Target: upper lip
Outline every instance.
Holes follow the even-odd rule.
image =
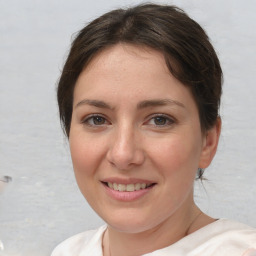
[[[155,182],[150,180],[134,178],[125,178],[127,179],[116,177],[108,177],[110,178],[102,179],[101,182],[106,183],[111,182],[109,183],[123,184],[125,185],[130,184],[143,183],[150,184],[157,183]]]

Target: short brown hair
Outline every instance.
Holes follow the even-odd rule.
[[[215,124],[218,117],[218,113],[222,88],[222,70],[216,53],[207,35],[200,25],[192,19],[182,10],[174,6],[153,4],[143,4],[127,9],[117,9],[109,12],[94,20],[85,27],[79,32],[74,40],[58,83],[57,94],[60,118],[66,135],[69,136],[73,105],[73,93],[76,82],[81,72],[93,58],[98,53],[106,48],[121,42],[136,45],[150,47],[162,53],[165,58],[167,66],[173,75],[186,86],[190,88],[198,108],[202,132],[208,130]]]

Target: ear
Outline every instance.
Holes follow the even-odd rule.
[[[205,132],[205,133],[203,136],[203,145],[200,158],[199,167],[200,168],[207,168],[210,164],[215,155],[217,148],[219,140],[219,138],[221,130],[221,119],[219,116],[218,118],[215,125],[209,130]]]

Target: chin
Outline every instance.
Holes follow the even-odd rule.
[[[111,216],[101,216],[108,225],[110,227],[115,230],[119,232],[127,233],[131,233],[131,234],[144,232],[150,230],[159,225],[162,221],[162,219],[153,219],[148,216],[144,214],[142,214],[135,209],[136,210],[132,209],[134,210],[125,213],[122,211],[116,212],[114,215],[112,212]]]

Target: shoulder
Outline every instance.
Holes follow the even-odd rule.
[[[195,236],[190,238],[195,238],[198,242],[196,251],[201,252],[207,251],[212,253],[208,255],[223,255],[241,256],[250,248],[256,248],[256,229],[241,223],[225,219],[221,219],[213,223],[200,230],[194,234]],[[201,255],[199,254],[193,254],[196,255]]]
[[[230,235],[235,238],[235,237],[241,239],[245,238],[248,239],[250,238],[253,239],[251,240],[256,242],[256,229],[245,224],[230,220],[225,219],[221,219],[210,225],[205,229],[211,229],[214,235],[215,233],[216,237],[223,236],[227,237],[228,238],[227,234]]]
[[[88,254],[90,252],[95,254],[92,255],[101,255],[101,246],[102,236],[106,228],[106,224],[97,229],[93,230],[86,231],[82,233],[80,233],[69,238],[64,241],[57,246],[52,253],[51,256],[71,256],[75,255],[80,256]]]
[[[171,256],[169,255],[182,256],[184,255],[189,256],[217,256],[225,256],[229,255],[236,256],[246,256],[250,248],[256,248],[256,229],[255,229],[244,224],[229,220],[224,219],[220,219],[194,232],[175,243],[169,246],[151,253],[143,255],[146,256]]]

